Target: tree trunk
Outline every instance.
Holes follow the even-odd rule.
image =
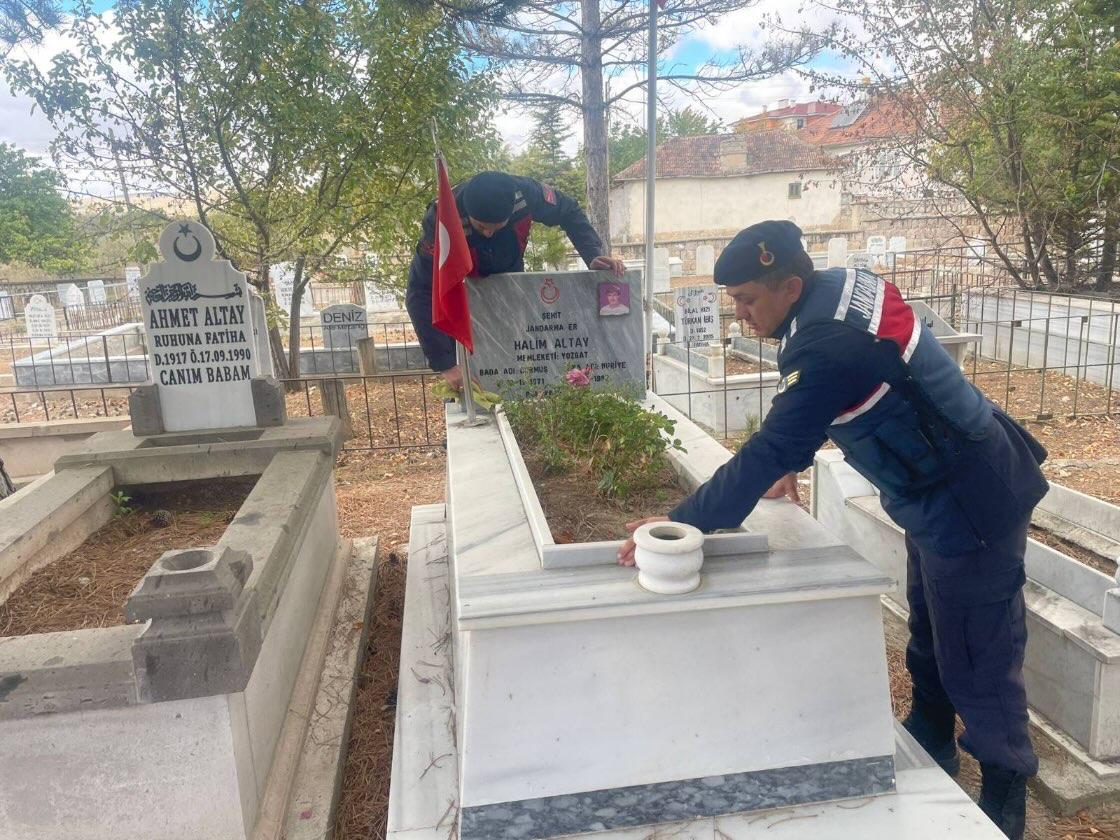
[[[609,252],[611,236],[609,213],[609,152],[607,122],[607,107],[604,101],[602,58],[601,20],[599,0],[584,0],[581,4],[581,23],[584,33],[581,39],[581,67],[583,134],[587,169],[587,206],[589,219]]]
[[[288,368],[288,376],[292,381],[288,387],[289,392],[298,390],[298,383],[294,381],[300,378],[300,362],[301,322],[300,315],[305,284],[303,274],[306,258],[302,255],[296,261],[289,321]]]
[[[345,386],[345,380],[337,378],[320,379],[318,383],[322,400],[324,415],[334,415],[341,419],[343,440],[348,440],[354,436],[353,428]]]
[[[1120,220],[1116,212],[1111,210],[1106,213],[1101,258],[1098,268],[1095,283],[1095,289],[1102,291],[1107,291],[1111,289],[1117,262],[1118,248],[1120,244],[1120,231],[1118,227]]]

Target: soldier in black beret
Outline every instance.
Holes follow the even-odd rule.
[[[913,681],[913,706],[903,725],[948,773],[960,770],[954,724],[958,713],[966,727],[959,743],[979,760],[982,772],[981,808],[1010,839],[1024,837],[1026,780],[1037,771],[1038,761],[1031,744],[1022,671],[1025,643],[1024,554],[1031,512],[1048,488],[1039,466],[1047,454],[1034,438],[977,390],[892,285],[869,271],[839,268],[817,271],[801,244],[801,230],[790,221],[765,221],[739,232],[720,255],[713,274],[734,301],[737,315],[763,336],[778,339],[779,384],[770,409],[758,433],[666,518],[708,530],[738,527],[762,497],[798,499],[796,473],[810,465],[817,449],[828,438],[839,447],[848,463],[878,489],[884,510],[906,533],[910,639],[905,660]],[[619,551],[619,563],[633,564],[633,540]],[[630,529],[665,516],[628,524]]]
[[[480,173],[454,187],[453,192],[473,263],[471,277],[485,277],[492,274],[524,271],[524,256],[533,223],[562,227],[573,245],[589,268],[621,275],[624,269],[622,261],[606,254],[602,241],[576,200],[548,185],[530,178],[489,171]],[[435,208],[434,200],[428,208],[409,272],[406,305],[423,351],[432,369],[440,373],[453,388],[462,388],[462,374],[457,364],[453,339],[433,327],[431,309]]]

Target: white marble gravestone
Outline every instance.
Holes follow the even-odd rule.
[[[892,236],[889,241],[888,250],[892,253],[896,254],[905,252],[907,248],[907,240],[905,236]]]
[[[255,370],[253,325],[248,281],[243,273],[234,269],[228,260],[216,259],[212,234],[198,222],[177,220],[162,232],[158,245],[164,260],[153,265],[140,282],[142,312],[154,380],[158,390],[163,427],[167,432],[249,426],[257,424],[251,382]]]
[[[853,252],[847,256],[847,267],[852,268],[870,270],[872,266],[872,258],[867,252]]]
[[[295,268],[293,264],[288,262],[271,265],[269,275],[277,303],[284,312],[291,316],[291,311],[295,279]],[[300,304],[300,317],[310,317],[316,314],[309,284],[304,289]]]
[[[363,286],[365,301],[365,307],[367,311],[381,312],[386,311],[395,311],[401,309],[394,291],[384,289],[374,282],[366,281]]]
[[[98,279],[88,281],[87,288],[90,304],[102,305],[107,303],[107,296],[104,281]]]
[[[365,308],[354,304],[337,304],[324,308],[320,314],[324,347],[328,349],[347,349],[356,348],[359,340],[368,337],[368,325]]]
[[[968,261],[969,265],[975,267],[984,266],[987,247],[987,241],[981,238],[975,237],[968,237],[966,241]]]
[[[130,298],[139,300],[139,280],[141,276],[141,270],[139,266],[133,265],[125,266],[124,275],[126,284]]]
[[[848,240],[844,237],[833,237],[828,240],[827,253],[827,265],[829,268],[838,267],[844,267],[846,264],[848,248]]]
[[[275,376],[269,339],[266,313],[264,299],[255,288],[249,287],[252,323],[254,340],[254,376]]]
[[[869,236],[867,239],[867,251],[870,256],[877,261],[883,255],[887,252],[887,240],[885,236]]]
[[[5,320],[10,320],[14,318],[14,305],[12,297],[8,292],[0,292],[0,321]]]
[[[664,248],[654,248],[654,264],[651,291],[654,293],[667,292],[671,289],[670,280],[671,275],[668,250]]]
[[[58,334],[56,311],[43,295],[37,294],[31,296],[24,310],[26,333],[29,338],[55,338]]]
[[[707,286],[684,287],[677,290],[675,296],[676,331],[675,338],[677,342],[696,344],[720,339],[719,300],[719,288],[716,284]]]
[[[628,270],[620,279],[600,270],[563,273],[504,274],[468,280],[475,349],[471,367],[486,389],[513,394],[548,389],[559,383],[569,369],[591,366],[591,383],[643,389],[645,380],[640,273]]]
[[[61,302],[64,307],[74,309],[80,309],[85,307],[86,301],[85,297],[82,291],[76,284],[71,283],[59,286],[59,293]]]
[[[696,249],[696,265],[695,274],[699,276],[710,276],[714,274],[715,258],[714,247],[710,245],[699,245]]]

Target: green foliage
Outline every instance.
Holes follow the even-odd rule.
[[[114,506],[114,516],[118,517],[125,516],[134,512],[135,508],[127,504],[132,501],[132,497],[119,490],[110,493],[110,498]]]
[[[53,0],[0,0],[0,47],[9,49],[22,42],[38,43],[42,41],[45,31],[58,25],[61,18],[59,4]]]
[[[83,262],[83,243],[76,229],[70,206],[58,190],[59,178],[55,172],[42,166],[11,144],[0,143],[0,263],[19,263],[51,271],[72,272],[81,267]]]
[[[368,4],[323,0],[294,4],[284,0],[193,2],[142,0],[117,4],[111,16],[97,14],[89,0],[81,0],[65,27],[69,45],[45,72],[29,62],[8,62],[6,69],[14,90],[31,97],[59,134],[52,150],[61,166],[93,173],[105,185],[166,195],[170,207],[183,208],[215,231],[221,253],[244,270],[264,272],[275,262],[305,258],[308,278],[346,247],[397,257],[410,251],[435,185],[430,120],[436,118],[453,179],[473,172],[498,149],[487,112],[494,95],[489,79],[474,73],[437,9],[417,10],[397,1]]]
[[[680,440],[671,437],[676,424],[662,414],[645,409],[637,400],[620,392],[599,390],[564,383],[548,394],[506,401],[502,405],[521,446],[534,453],[550,471],[564,472],[585,467],[595,480],[597,494],[609,499],[624,499],[631,494],[656,484],[668,464],[665,453],[670,448],[683,451]]]

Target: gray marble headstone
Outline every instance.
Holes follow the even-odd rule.
[[[401,308],[393,291],[384,289],[374,282],[366,281],[363,286],[365,301],[365,306],[368,311],[380,312],[385,311],[395,311]]]
[[[198,222],[179,220],[171,223],[162,233],[158,245],[163,258],[139,281],[142,310],[154,381],[158,387],[163,429],[170,432],[256,425],[256,419],[251,380],[255,369],[253,328],[248,281],[243,273],[234,269],[228,260],[216,259],[213,235]]]
[[[124,273],[126,285],[128,289],[129,297],[133,299],[139,299],[139,280],[141,276],[141,270],[139,266],[133,265],[125,266]]]
[[[677,329],[675,341],[685,343],[696,343],[720,340],[719,297],[719,287],[715,285],[680,287],[675,294],[675,309]]]
[[[59,287],[60,298],[62,305],[68,308],[80,309],[85,307],[86,301],[85,297],[82,291],[76,284],[70,283]]]
[[[88,281],[87,288],[90,304],[103,304],[107,303],[107,296],[104,281],[98,279]]]
[[[267,321],[264,299],[256,290],[250,286],[249,290],[255,353],[254,356],[256,376],[275,376],[269,340]]]
[[[52,338],[57,337],[58,333],[57,321],[55,309],[42,294],[33,294],[24,308],[25,325],[27,336],[33,338]]]
[[[714,274],[715,256],[713,245],[699,245],[696,249],[696,265],[695,274],[699,276],[710,276]]]
[[[0,320],[9,320],[14,318],[14,305],[12,297],[8,292],[0,292]]]
[[[592,384],[632,388],[644,393],[645,377],[640,272],[628,270],[620,279],[600,270],[562,273],[533,273],[496,275],[468,280],[475,349],[471,367],[486,388],[511,395],[549,389],[560,382],[570,368],[590,366]],[[608,297],[606,284],[615,284],[629,291]]]
[[[363,307],[353,304],[337,304],[324,308],[320,314],[324,347],[328,349],[341,349],[356,348],[359,340],[368,337],[368,325],[366,311]]]
[[[848,240],[844,237],[833,237],[828,240],[827,251],[827,265],[829,268],[838,267],[845,267],[848,248]]]

